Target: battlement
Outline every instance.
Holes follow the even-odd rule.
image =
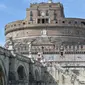
[[[41,7],[44,5],[44,7],[55,7],[53,6],[58,7],[63,7],[63,6],[60,2],[54,3],[48,3],[43,2],[39,3],[32,3],[30,4],[30,8],[34,8]]]

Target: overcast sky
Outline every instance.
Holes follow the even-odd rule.
[[[49,0],[0,0],[0,45],[4,45],[5,41],[4,30],[4,26],[8,23],[13,21],[20,20],[24,19],[26,14],[26,8],[28,8],[31,2],[32,3],[33,3],[37,1],[37,3],[42,2],[46,2]],[[55,2],[61,2],[62,3],[64,7],[65,17],[72,17],[75,18],[73,17],[80,18],[85,18],[85,0],[52,0]]]

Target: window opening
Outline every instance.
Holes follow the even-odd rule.
[[[42,24],[46,23],[45,22],[45,19],[42,19]]]
[[[63,56],[63,52],[61,52],[61,56]]]
[[[81,24],[85,25],[85,22],[81,22]]]
[[[62,21],[62,23],[65,23],[65,21]]]
[[[40,23],[40,19],[38,19],[38,23]]]

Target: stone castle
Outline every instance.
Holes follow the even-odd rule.
[[[0,47],[0,85],[69,85],[85,85],[85,75],[84,77],[85,71],[85,28],[85,19],[73,18],[66,18],[64,14],[64,10],[63,6],[60,2],[56,3],[53,3],[52,0],[48,0],[48,3],[43,2],[39,3],[30,4],[30,8],[27,8],[26,11],[26,18],[23,20],[19,20],[14,22],[8,23],[5,27],[5,31],[6,41],[5,48]]]

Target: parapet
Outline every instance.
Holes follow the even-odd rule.
[[[64,18],[66,19],[61,19],[53,22],[51,23],[44,24],[30,23],[24,20],[14,22],[10,23],[5,26],[5,34],[7,34],[14,31],[26,29],[40,27],[67,27],[71,28],[69,27],[80,28],[85,28],[85,19],[69,18]]]

